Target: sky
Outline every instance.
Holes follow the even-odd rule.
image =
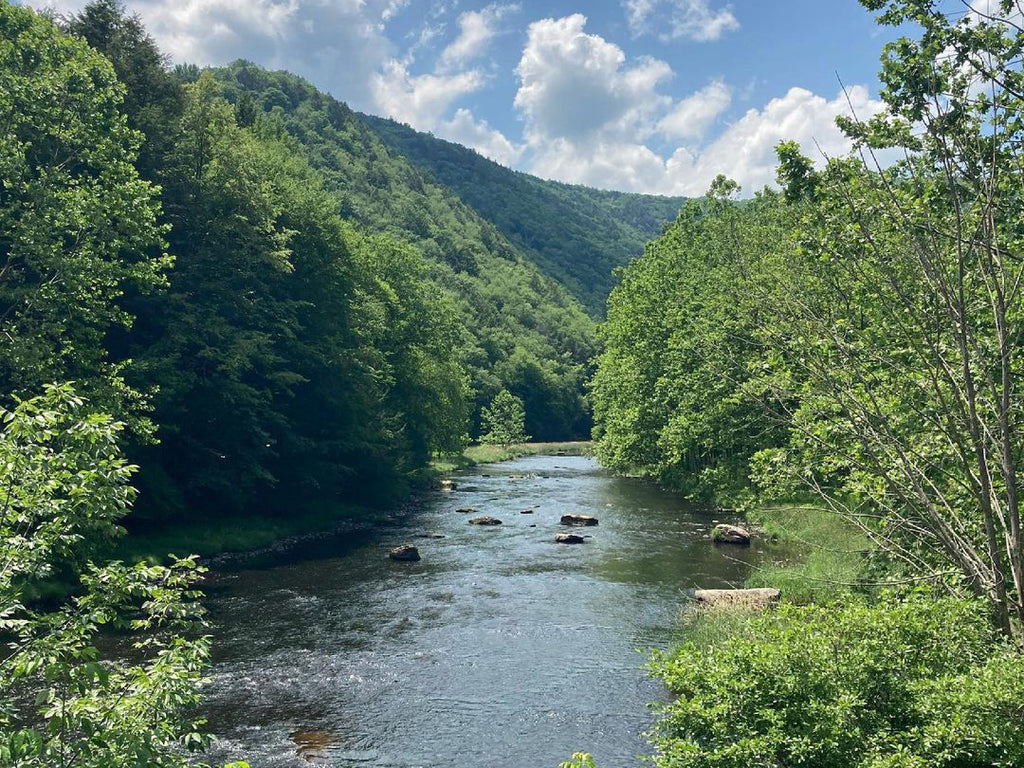
[[[819,160],[849,149],[833,120],[852,108],[862,118],[880,109],[877,74],[882,45],[896,33],[878,26],[856,0],[604,0],[521,0],[514,2],[471,0],[126,0],[173,61],[217,66],[242,57],[269,68],[291,70],[360,111],[386,116],[472,148],[502,164],[546,178],[615,190],[678,195],[701,195],[719,172],[737,180],[748,194],[774,181],[774,146],[781,140],[798,140],[806,154]],[[83,0],[31,0],[32,4],[65,13],[80,10]]]

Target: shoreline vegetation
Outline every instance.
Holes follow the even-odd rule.
[[[184,523],[167,529],[133,532],[119,540],[115,553],[118,558],[130,562],[160,563],[166,559],[168,553],[187,553],[197,555],[205,560],[227,554],[246,554],[283,545],[289,541],[319,534],[327,534],[343,529],[355,521],[370,526],[390,515],[414,505],[419,497],[443,474],[483,464],[497,463],[533,455],[592,455],[592,444],[588,441],[534,442],[502,446],[485,444],[467,447],[462,453],[437,457],[420,477],[407,499],[393,508],[375,508],[344,504],[315,507],[288,515],[248,515],[243,519],[222,518]]]

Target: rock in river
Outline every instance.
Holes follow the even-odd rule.
[[[715,526],[712,532],[712,540],[716,543],[723,543],[745,545],[749,545],[751,540],[751,535],[749,531],[742,527],[725,524],[720,524]]]
[[[560,519],[560,523],[563,525],[578,526],[593,526],[598,525],[598,519],[595,517],[577,514],[563,514]]]
[[[457,484],[453,481],[449,479],[443,479],[439,481],[439,486],[442,491],[449,491],[457,489]]]
[[[493,526],[502,525],[502,521],[494,517],[488,516],[484,516],[476,517],[469,520],[469,524],[487,526]]]
[[[421,558],[417,547],[410,545],[401,545],[391,550],[389,554],[390,559],[398,561],[419,561]]]
[[[579,534],[569,533],[558,533],[555,537],[555,542],[565,544],[581,544],[585,542],[585,538]]]
[[[474,508],[461,508],[454,510],[458,513],[463,514],[475,513],[480,511]]]

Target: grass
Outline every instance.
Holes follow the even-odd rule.
[[[574,442],[539,442],[516,444],[505,446],[482,444],[468,447],[461,454],[438,457],[431,465],[436,472],[444,473],[483,464],[500,462],[533,455],[549,455],[562,453],[566,455],[590,455],[592,448],[591,441],[576,441]]]
[[[830,602],[844,598],[857,590],[857,583],[863,579],[867,555],[872,547],[867,537],[852,524],[835,514],[814,505],[787,505],[759,509],[747,517],[774,539],[768,549],[769,559],[757,567],[746,582],[749,587],[775,587],[781,590],[784,599],[794,603]]]

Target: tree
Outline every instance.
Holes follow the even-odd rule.
[[[779,414],[792,425],[789,448],[762,455],[765,478],[789,478],[816,491],[831,509],[858,523],[884,550],[919,574],[955,570],[974,593],[988,601],[995,623],[1006,633],[1024,633],[1024,560],[1017,469],[1024,452],[1024,404],[1017,391],[1024,368],[1019,349],[1024,336],[1021,283],[1024,272],[1024,209],[1021,205],[1024,89],[1020,60],[1024,37],[1013,2],[994,3],[991,14],[974,8],[954,19],[932,0],[863,0],[887,24],[914,23],[924,30],[919,39],[903,38],[887,46],[883,57],[884,111],[869,120],[845,119],[840,123],[857,144],[860,156],[835,160],[815,174],[785,146],[781,153],[788,196],[802,207],[794,258],[779,268],[771,305],[779,311],[762,338],[799,377],[778,377]],[[885,168],[875,156],[880,149],[897,150],[901,159]]]
[[[11,411],[0,411],[0,597],[0,630],[7,644],[0,658],[0,764],[14,768],[75,765],[84,768],[137,765],[159,768],[182,768],[189,763],[188,754],[205,744],[195,710],[209,649],[196,584],[203,571],[192,558],[174,560],[169,567],[92,562],[97,545],[121,532],[116,523],[129,509],[135,491],[127,484],[134,469],[124,460],[117,445],[123,424],[91,411],[69,385],[50,385],[41,396],[21,401]],[[42,610],[26,603],[26,595],[41,581],[57,575],[80,575],[81,588],[56,609]],[[131,633],[131,650],[115,663],[102,658],[96,646],[97,635],[107,627]]]
[[[507,390],[502,390],[493,398],[490,405],[484,408],[482,414],[482,425],[483,433],[480,439],[483,444],[497,444],[503,447],[513,444],[526,442],[531,438],[524,432],[525,412],[522,401]]]
[[[170,259],[164,254],[155,191],[135,170],[139,135],[129,128],[121,111],[124,92],[110,64],[83,41],[61,34],[52,22],[26,8],[0,2],[0,111],[4,126],[0,134],[0,326],[0,392],[7,396],[37,392],[45,382],[71,379],[98,404],[122,417],[137,415],[143,395],[125,380],[130,361],[109,354],[105,341],[110,334],[128,329],[134,320],[121,303],[126,291],[148,292],[163,285]]]

